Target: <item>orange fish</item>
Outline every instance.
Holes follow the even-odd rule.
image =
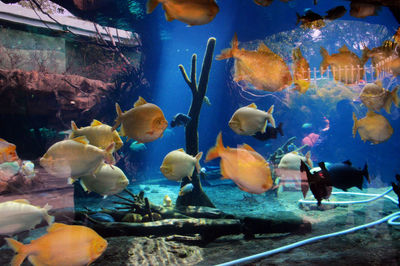
[[[12,144],[1,138],[0,139],[0,164],[6,162],[10,162],[15,161],[19,159],[16,152],[16,145]]]
[[[308,90],[310,83],[310,71],[309,64],[305,58],[303,56],[301,52],[300,47],[297,48],[292,51],[293,63],[293,78],[295,86],[294,89],[295,90],[299,91],[300,94],[304,93]]]
[[[139,96],[139,98],[135,103],[133,108],[127,111],[123,112],[117,102],[116,105],[117,116],[116,123],[111,130],[115,130],[121,123],[121,127],[120,134],[122,136],[126,136],[135,140],[139,143],[145,143],[153,141],[161,137],[168,124],[161,109],[157,105],[146,102],[143,98]]]
[[[250,82],[256,89],[273,92],[282,90],[292,83],[292,78],[288,67],[282,58],[278,55],[274,53],[263,43],[260,44],[257,50],[249,50],[239,49],[237,35],[235,34],[231,43],[232,48],[224,49],[216,58],[217,60],[221,60],[233,57],[235,59],[234,72],[234,81],[237,82],[244,80]]]
[[[55,223],[47,229],[48,233],[37,239],[25,245],[11,238],[6,238],[8,245],[17,253],[12,260],[11,266],[20,266],[26,257],[35,266],[43,265],[54,266],[78,266],[89,265],[99,257],[106,249],[108,244],[107,241],[90,228],[84,226],[74,225],[67,225],[59,223]]]
[[[219,8],[215,1],[216,0],[148,0],[146,8],[147,8],[147,14],[152,13],[159,3],[161,3],[165,12],[165,16],[167,21],[171,21],[176,19],[187,24],[191,26],[196,25],[202,25],[211,22],[219,11]]]
[[[221,157],[220,167],[221,173],[223,179],[230,179],[234,181],[241,190],[251,193],[260,194],[270,189],[273,184],[270,167],[267,161],[249,145],[245,144],[236,149],[223,146],[221,131],[217,137],[216,146],[210,149],[207,154],[205,161],[209,161],[218,157]]]

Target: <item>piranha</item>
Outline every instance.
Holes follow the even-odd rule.
[[[353,129],[353,139],[356,136],[357,130],[361,138],[364,142],[369,141],[374,144],[378,144],[387,140],[390,138],[394,131],[388,120],[385,117],[370,110],[369,110],[364,118],[358,120],[354,112],[353,117],[354,122]]]
[[[278,133],[282,136],[284,136],[283,129],[282,130],[283,123],[279,123],[277,127],[275,128],[268,124],[268,125],[265,132],[264,133],[258,132],[252,136],[255,138],[262,141],[265,141],[269,139],[276,139],[278,135]]]
[[[165,11],[165,16],[167,21],[171,21],[176,19],[187,24],[191,26],[196,25],[202,25],[211,22],[219,11],[219,8],[215,0],[148,0],[146,7],[147,14],[152,13],[159,3],[161,3],[163,8]]]
[[[107,249],[108,242],[99,235],[92,229],[85,226],[75,225],[68,225],[60,223],[53,223],[47,230],[47,234],[35,240],[33,240],[28,244],[24,244],[11,238],[6,238],[8,245],[17,253],[12,260],[11,265],[14,266],[18,266],[22,264],[26,257],[34,265],[65,265],[74,266],[89,265],[99,257]]]
[[[326,25],[323,19],[323,17],[316,13],[311,10],[312,9],[307,8],[306,10],[305,8],[305,14],[301,16],[301,15],[296,12],[297,20],[296,25],[297,25],[301,22],[300,28],[301,27],[305,29],[318,29],[323,27]]]
[[[235,58],[234,69],[234,81],[237,82],[244,80],[252,84],[256,89],[273,92],[283,90],[292,83],[292,78],[288,67],[284,60],[278,55],[271,51],[264,43],[260,43],[257,50],[249,50],[239,49],[239,44],[236,33],[231,41],[231,48],[229,48],[222,50],[221,54],[216,57],[217,60],[221,60],[231,58]]]
[[[168,179],[174,181],[179,181],[185,177],[189,177],[190,180],[191,178],[195,167],[198,174],[200,171],[201,167],[199,162],[203,154],[204,153],[200,152],[194,157],[188,154],[182,149],[175,150],[168,153],[164,158],[160,169],[164,176]]]
[[[369,109],[377,112],[382,108],[384,108],[388,114],[390,112],[392,101],[396,107],[399,107],[399,99],[397,93],[399,86],[395,87],[391,92],[387,90],[382,87],[382,83],[379,79],[373,83],[369,83],[365,85],[361,92],[359,97],[364,105]]]
[[[191,117],[182,113],[179,113],[175,115],[171,121],[170,124],[171,127],[181,126],[185,126],[184,127],[191,121]]]
[[[295,84],[294,90],[296,90],[301,94],[305,93],[308,89],[310,85],[310,69],[309,64],[305,58],[304,58],[300,49],[300,47],[292,50],[293,68],[293,80],[294,86]]]
[[[274,109],[274,105],[271,106],[267,112],[258,109],[254,102],[250,105],[237,109],[232,116],[228,124],[231,129],[236,133],[240,135],[246,135],[248,136],[256,134],[257,132],[261,132],[261,134],[265,134],[268,122],[271,123],[272,127],[276,127],[275,121],[272,114]]]
[[[12,144],[1,138],[0,139],[0,164],[5,162],[9,162],[16,161],[19,159],[16,152],[16,145]]]
[[[54,217],[48,214],[48,211],[52,208],[47,203],[43,208],[31,205],[29,201],[25,199],[17,199],[19,200],[8,201],[0,203],[0,235],[7,235],[11,236],[24,231],[32,229],[39,224],[44,220],[50,225],[54,222]]]
[[[120,135],[136,140],[140,143],[144,143],[151,142],[159,138],[163,135],[165,129],[167,128],[168,124],[161,109],[156,105],[151,103],[147,103],[143,98],[139,96],[139,99],[135,103],[133,108],[127,111],[123,112],[117,102],[116,105],[116,111],[118,116],[115,121],[116,122],[112,129],[113,131],[121,124]]]
[[[115,160],[112,154],[115,144],[114,142],[108,146],[105,150],[103,150],[93,145],[90,145],[85,136],[81,136],[70,140],[70,139],[57,142],[50,147],[40,160],[40,165],[47,170],[46,171],[55,176],[62,178],[70,178],[75,179],[81,176],[88,175],[93,175],[99,166],[105,161],[110,164],[114,164]]]
[[[350,51],[346,45],[344,45],[339,49],[339,53],[334,54],[330,55],[326,49],[322,47],[320,48],[320,52],[323,58],[323,60],[320,66],[321,70],[321,74],[322,76],[330,65],[332,73],[334,79],[343,83],[348,84],[354,84],[362,78],[364,74],[364,65],[368,59],[364,53],[361,59],[354,53]]]
[[[272,188],[273,184],[271,170],[268,162],[250,146],[245,143],[237,148],[225,148],[222,141],[222,135],[220,131],[217,137],[216,145],[208,151],[205,161],[209,161],[219,157],[221,158],[220,167],[221,174],[223,179],[230,179],[242,190],[251,193],[260,194]]]
[[[81,136],[85,136],[88,140],[90,144],[105,150],[110,144],[115,143],[114,151],[118,150],[122,147],[123,143],[117,131],[115,130],[111,130],[111,126],[104,124],[97,120],[93,120],[90,126],[78,128],[74,121],[71,121],[71,127],[72,131],[69,136],[69,140]]]
[[[112,166],[103,163],[98,169],[95,173],[93,177],[93,175],[80,176],[80,183],[83,188],[87,193],[92,191],[96,193],[105,197],[111,195],[117,194],[124,190],[129,184],[129,181],[124,173],[121,169],[116,166]]]

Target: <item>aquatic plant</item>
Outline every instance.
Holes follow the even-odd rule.
[[[215,38],[209,38],[207,44],[206,51],[204,57],[200,76],[198,84],[196,78],[196,70],[197,54],[192,54],[191,71],[190,80],[182,64],[178,66],[185,81],[191,90],[192,94],[192,103],[188,115],[191,119],[185,127],[186,147],[186,153],[195,156],[199,151],[198,122],[202,104],[205,96],[208,84],[208,81],[216,40]],[[178,196],[176,204],[178,206],[185,206],[189,205],[214,207],[214,205],[204,192],[201,185],[200,178],[195,170],[192,177],[193,191],[184,195]],[[189,177],[185,177],[181,183],[181,188],[190,182]]]

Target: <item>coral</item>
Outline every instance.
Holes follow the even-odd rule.
[[[191,119],[185,127],[186,147],[186,153],[195,156],[198,152],[198,145],[199,141],[198,132],[198,122],[202,104],[206,93],[213,55],[216,39],[214,38],[209,38],[204,58],[199,81],[197,85],[196,74],[196,67],[197,55],[193,54],[192,59],[190,80],[183,66],[184,65],[179,65],[182,75],[191,90],[193,98],[192,99],[192,103],[188,115]],[[192,192],[177,197],[177,206],[186,206],[190,205],[199,206],[205,206],[214,207],[214,205],[203,191],[198,173],[194,172],[192,179],[193,188]],[[185,177],[181,183],[181,187],[185,186],[186,184],[190,182],[188,177]]]

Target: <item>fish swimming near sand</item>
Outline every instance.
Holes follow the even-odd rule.
[[[278,133],[282,136],[284,136],[283,130],[282,128],[283,124],[281,121],[276,128],[268,124],[266,129],[264,133],[258,132],[252,136],[255,138],[262,141],[265,141],[269,139],[276,139],[278,135]]]
[[[274,104],[269,108],[267,112],[259,109],[257,107],[254,103],[250,104],[250,105],[237,109],[232,116],[228,124],[231,129],[236,133],[240,135],[245,135],[250,136],[255,134],[260,131],[262,134],[266,132],[268,122],[274,127],[276,126],[274,118],[272,114],[274,110]]]
[[[194,170],[195,168],[198,174],[200,171],[201,167],[199,162],[203,154],[204,153],[200,152],[194,157],[188,154],[181,148],[170,152],[164,157],[160,170],[165,177],[170,180],[175,181],[179,181],[186,177],[191,178]]]
[[[12,144],[1,138],[0,139],[0,164],[6,162],[10,162],[15,161],[19,159],[16,152],[16,145]]]
[[[202,25],[211,22],[219,11],[219,8],[215,0],[148,0],[146,7],[147,14],[152,13],[159,3],[161,3],[163,8],[165,11],[165,16],[167,21],[171,21],[176,19],[187,24],[191,26],[196,25]]]
[[[133,108],[127,111],[123,112],[117,102],[116,107],[117,117],[115,121],[115,124],[111,130],[115,130],[121,124],[120,135],[136,140],[140,143],[144,143],[151,142],[161,137],[168,125],[168,123],[161,109],[156,105],[151,103],[147,103],[143,98],[139,96],[139,99],[135,103]]]
[[[72,131],[68,138],[71,139],[81,136],[85,136],[88,140],[90,144],[105,150],[110,144],[115,143],[114,151],[118,150],[122,147],[123,143],[117,131],[115,130],[111,130],[111,126],[104,124],[97,120],[93,120],[90,126],[78,128],[74,121],[71,121],[71,129]]]
[[[32,229],[39,224],[44,220],[50,225],[54,222],[54,217],[48,214],[48,211],[52,208],[47,203],[43,208],[31,205],[29,201],[25,199],[17,199],[19,200],[8,201],[0,203],[0,235],[7,235],[11,236],[24,231]]]
[[[85,136],[81,136],[73,139],[69,139],[57,142],[50,147],[40,160],[40,164],[49,173],[60,178],[70,178],[75,179],[81,176],[88,175],[93,175],[99,166],[105,161],[110,164],[114,164],[115,160],[112,154],[115,145],[114,141],[105,151],[93,145],[90,145]]]
[[[223,179],[230,179],[242,190],[251,193],[260,194],[272,188],[273,184],[271,170],[268,162],[250,146],[245,143],[237,148],[224,147],[223,144],[221,131],[217,137],[216,145],[209,150],[206,157],[206,162],[219,157],[221,158],[220,167],[221,174]]]
[[[355,138],[357,131],[364,142],[369,141],[374,144],[378,144],[383,142],[389,139],[392,135],[394,131],[388,120],[385,117],[370,110],[369,110],[364,118],[358,120],[354,112],[353,115],[353,119],[354,123],[353,128],[353,138]]]
[[[69,225],[58,223],[54,223],[47,229],[47,233],[37,239],[33,240],[28,244],[24,244],[11,238],[6,238],[8,245],[17,253],[11,261],[11,266],[18,266],[22,264],[26,257],[34,265],[55,265],[60,266],[64,265],[73,266],[89,265],[99,257],[107,249],[108,242],[99,235],[92,229],[85,226],[75,225]]]
[[[173,118],[170,123],[170,126],[173,127],[180,126],[184,126],[184,127],[191,121],[191,117],[182,113],[177,113]]]
[[[250,83],[258,90],[270,91],[271,92],[280,91],[284,89],[292,83],[292,78],[288,67],[282,57],[271,51],[264,43],[260,43],[257,50],[249,50],[239,49],[239,44],[236,33],[231,41],[231,48],[229,48],[222,50],[221,54],[216,57],[217,60],[221,60],[231,58],[235,58],[234,69],[234,82],[245,81]]]

